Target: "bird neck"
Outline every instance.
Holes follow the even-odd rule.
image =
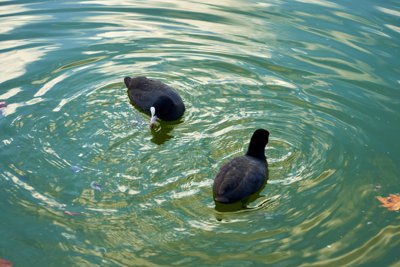
[[[265,146],[256,146],[256,144],[252,142],[250,142],[246,155],[249,156],[254,157],[261,160],[266,160],[265,153]]]

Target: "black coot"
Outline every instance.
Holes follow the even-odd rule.
[[[157,118],[167,121],[173,121],[179,119],[183,114],[185,110],[184,104],[180,96],[169,86],[157,80],[149,79],[143,76],[133,78],[129,77],[125,77],[124,82],[128,90],[128,95],[132,103],[138,108],[151,116],[150,124],[150,128],[152,128]]]
[[[233,203],[242,200],[261,189],[267,177],[267,163],[265,155],[265,146],[267,145],[269,138],[269,131],[262,129],[258,129],[253,133],[246,155],[234,158],[222,166],[214,181],[213,189],[214,201],[221,203]]]

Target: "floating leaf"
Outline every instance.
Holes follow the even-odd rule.
[[[391,211],[395,211],[400,210],[400,197],[399,195],[391,194],[387,197],[379,197],[381,196],[376,197],[378,201],[380,201],[381,202],[383,207],[385,207],[389,210]]]
[[[13,266],[12,263],[7,260],[3,259],[0,258],[0,267],[11,267]]]

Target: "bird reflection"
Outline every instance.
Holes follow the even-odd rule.
[[[267,182],[269,178],[269,171],[267,171],[267,176],[264,183],[260,189],[255,193],[240,201],[233,203],[228,204],[220,203],[216,201],[214,201],[215,205],[215,209],[218,213],[231,212],[235,212],[243,210],[257,209],[259,207],[251,208],[246,207],[251,203],[258,199],[259,198],[264,196],[260,195],[260,193],[261,193],[267,184]],[[218,215],[217,216],[217,220],[221,220]],[[263,203],[259,204],[263,206]],[[267,164],[267,168],[268,170],[268,166]]]
[[[161,122],[151,130],[151,134],[153,135],[153,138],[150,140],[154,143],[158,145],[162,145],[163,144],[170,139],[174,137],[173,136],[171,133],[174,127],[174,125],[170,123],[162,122]]]

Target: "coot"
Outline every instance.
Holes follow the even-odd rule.
[[[138,108],[151,116],[150,124],[150,128],[152,128],[157,118],[167,121],[174,121],[180,118],[183,114],[185,110],[184,104],[180,96],[169,86],[157,80],[149,79],[143,76],[133,78],[129,77],[124,77],[124,82],[128,90],[128,95],[132,103]]]
[[[261,189],[267,177],[267,161],[265,155],[265,146],[267,145],[269,138],[269,132],[264,129],[258,129],[252,135],[246,155],[234,158],[222,166],[214,181],[213,188],[213,195],[216,202],[228,204],[240,201],[255,193]]]

